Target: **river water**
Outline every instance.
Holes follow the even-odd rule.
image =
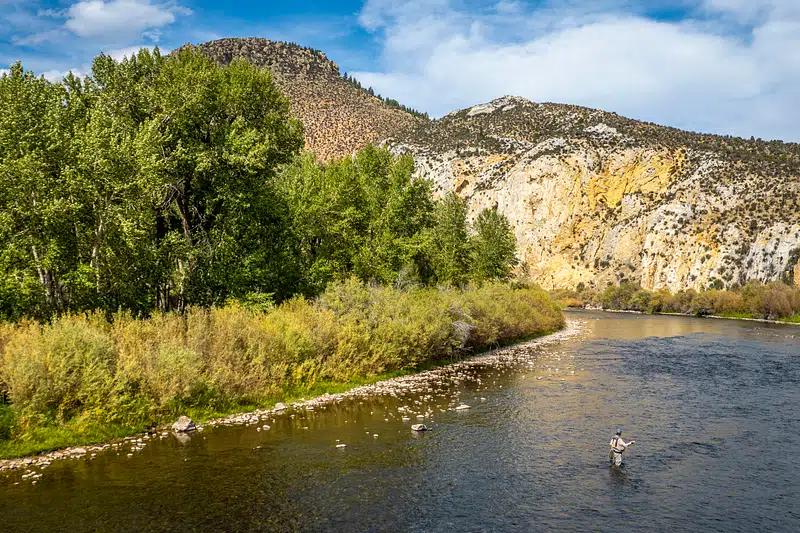
[[[577,333],[554,343],[517,350],[497,364],[474,365],[418,392],[344,401],[315,411],[295,410],[274,418],[268,431],[257,431],[255,426],[206,429],[183,443],[171,435],[128,457],[126,450],[100,453],[94,460],[55,461],[35,484],[13,475],[0,478],[0,531],[496,531],[585,530],[800,531],[800,328],[720,320],[571,311],[567,316]],[[624,426],[624,437],[636,440],[622,469],[608,468],[608,443],[616,426]],[[414,434],[409,426],[423,421],[433,430]],[[470,409],[451,409],[465,403]]]

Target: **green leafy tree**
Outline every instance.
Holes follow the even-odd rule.
[[[82,94],[89,118],[83,129],[74,133],[73,141],[77,154],[76,165],[69,178],[81,191],[82,204],[90,208],[85,220],[81,251],[85,266],[84,271],[90,277],[97,296],[97,306],[110,310],[126,308],[145,313],[152,309],[155,300],[152,288],[157,284],[161,274],[151,236],[154,230],[154,218],[149,203],[151,192],[150,184],[141,172],[136,155],[136,136],[148,116],[147,89],[159,73],[166,59],[157,51],[144,50],[118,63],[108,56],[100,55],[93,61],[92,76],[76,87],[70,88],[70,94]]]
[[[24,70],[18,62],[0,80],[0,266],[2,270],[0,285],[0,304],[4,315],[14,317],[24,314],[42,315],[69,309],[71,294],[80,290],[80,256],[78,252],[78,242],[85,210],[78,191],[68,176],[74,161],[74,152],[69,142],[72,132],[84,119],[84,113],[75,110],[73,94],[62,85],[51,83]]]
[[[269,292],[279,280],[269,277],[269,262],[280,257],[280,217],[275,216],[276,200],[269,185],[280,165],[290,162],[302,145],[302,131],[299,123],[289,117],[288,101],[281,95],[268,72],[257,68],[242,60],[236,60],[226,67],[218,67],[209,58],[193,50],[183,50],[165,62],[145,94],[149,112],[136,137],[136,151],[140,173],[147,180],[155,223],[155,244],[162,270],[168,274],[157,286],[157,301],[160,308],[183,307],[189,303],[207,304],[252,291]]]
[[[441,284],[457,286],[463,285],[467,281],[469,269],[469,243],[466,202],[454,193],[449,193],[436,204],[434,211],[434,220],[432,228],[426,233],[426,267],[430,269],[430,281]]]
[[[473,226],[474,234],[470,239],[470,276],[474,281],[495,280],[508,280],[518,262],[516,255],[516,240],[507,218],[495,209],[485,209],[478,214]]]
[[[355,275],[365,281],[388,283],[394,282],[399,272],[413,262],[421,247],[421,232],[431,224],[432,202],[429,181],[413,179],[413,161],[407,157],[395,157],[383,148],[367,147],[354,156],[325,164],[318,163],[311,154],[306,154],[284,172],[279,186],[289,208],[297,260],[301,274],[301,291],[307,294],[318,294],[329,281]]]
[[[16,65],[0,79],[0,313],[8,318],[27,314],[44,317],[65,311],[102,307],[110,311],[121,307],[141,312],[220,302],[227,298],[272,293],[285,298],[294,289],[288,240],[288,212],[277,196],[273,182],[279,168],[293,160],[303,144],[301,125],[289,116],[288,101],[280,94],[269,73],[240,60],[222,68],[197,52],[188,49],[169,57],[145,50],[118,63],[104,54],[94,60],[91,76],[83,80],[71,75],[59,83],[48,82]]]
[[[422,246],[422,231],[431,226],[433,207],[430,181],[413,178],[413,161],[409,156],[393,157],[387,150],[369,147],[359,152],[354,162],[363,193],[362,209],[367,212],[367,225],[354,259],[354,273],[362,280],[387,284],[396,281],[401,270],[408,270],[419,254]]]

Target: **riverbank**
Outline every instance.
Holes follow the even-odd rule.
[[[252,411],[298,398],[336,392],[425,368],[436,363],[454,361],[494,347],[556,331],[565,325],[561,309],[539,288],[517,288],[496,284],[465,290],[414,289],[405,291],[348,282],[334,285],[317,300],[296,299],[262,312],[235,305],[209,309],[192,309],[181,315],[160,315],[138,320],[122,313],[109,322],[97,315],[63,317],[46,325],[31,323],[4,325],[0,331],[0,388],[6,389],[11,402],[0,413],[0,458],[18,457],[66,447],[112,441],[167,424],[184,414],[202,422],[235,413]]]
[[[734,289],[685,290],[672,293],[664,289],[655,291],[644,289],[634,283],[623,283],[618,286],[609,286],[602,290],[580,287],[576,290],[553,290],[550,295],[564,307],[571,307],[639,312],[653,314],[675,314],[679,316],[703,316],[730,319],[741,319],[777,323],[800,324],[800,287],[788,285],[780,282],[762,283],[753,281]]]
[[[582,310],[593,311],[601,311],[613,313],[618,313],[661,316],[674,316],[694,318],[704,318],[728,320],[748,321],[761,323],[796,326],[800,326],[800,320],[794,321],[788,321],[736,316],[727,316],[708,314],[710,315],[700,315],[688,313],[674,312],[648,312],[635,310],[617,309],[606,309],[599,307],[586,306],[582,307],[576,306],[566,306],[564,310],[573,310],[578,311]]]
[[[331,389],[309,399],[297,397],[286,397],[270,406],[208,419],[197,418],[197,433],[219,426],[247,426],[258,425],[260,430],[268,431],[270,426],[261,426],[266,422],[274,423],[275,417],[290,416],[301,410],[319,410],[343,401],[385,395],[396,396],[422,390],[431,385],[462,376],[464,372],[475,366],[497,366],[514,364],[518,357],[528,357],[532,349],[540,349],[581,333],[583,322],[571,319],[563,329],[506,346],[488,350],[459,361],[437,365],[418,371],[390,377],[377,375],[366,384],[355,381],[350,383],[330,384]],[[143,450],[148,444],[170,438],[192,438],[172,432],[169,424],[148,431],[100,444],[73,446],[51,451],[39,455],[0,460],[0,472],[30,470],[22,478],[35,482],[41,475],[42,470],[59,460],[76,459],[90,460],[102,453],[114,452],[130,456]]]

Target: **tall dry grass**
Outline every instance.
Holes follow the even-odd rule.
[[[355,280],[331,285],[317,301],[296,298],[263,312],[233,303],[222,308],[192,309],[183,314],[157,314],[142,320],[120,312],[109,322],[99,315],[64,316],[44,325],[32,322],[0,325],[0,387],[6,391],[8,401],[0,421],[0,438],[25,438],[43,427],[93,428],[105,424],[133,426],[166,420],[189,407],[227,409],[237,405],[258,405],[289,391],[307,389],[319,383],[344,382],[392,371],[408,370],[436,360],[460,357],[482,349],[561,328],[563,315],[546,293],[538,288],[513,288],[500,284],[462,290],[421,288],[403,291],[385,287],[369,287]]]

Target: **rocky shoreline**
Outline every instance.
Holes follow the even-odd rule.
[[[540,348],[576,335],[581,331],[583,321],[568,320],[565,329],[532,340],[488,351],[461,361],[413,374],[392,378],[367,385],[355,387],[342,393],[326,394],[307,400],[300,400],[287,405],[280,402],[271,408],[236,414],[210,420],[203,424],[197,424],[194,430],[200,432],[207,428],[261,424],[258,430],[269,430],[269,425],[263,425],[266,420],[300,410],[313,410],[346,400],[384,395],[397,396],[418,390],[436,382],[442,382],[448,379],[459,379],[458,375],[471,367],[482,365],[498,365],[511,364],[532,348]],[[23,471],[22,479],[36,483],[42,474],[42,470],[59,460],[70,459],[91,460],[101,453],[116,452],[120,455],[124,453],[129,457],[142,450],[148,443],[169,438],[188,439],[184,432],[173,430],[172,425],[166,425],[141,434],[127,437],[114,442],[92,445],[71,447],[22,458],[0,460],[0,472]]]
[[[732,317],[717,315],[699,315],[687,313],[671,312],[646,313],[641,311],[620,309],[605,309],[600,307],[588,306],[583,307],[567,307],[566,310],[572,310],[603,311],[613,313],[617,313],[658,316],[660,315],[667,316],[674,316],[694,318],[705,318],[727,320],[731,320],[748,321],[761,323],[796,326],[800,326],[800,323],[794,322],[767,319],[743,317]]]

